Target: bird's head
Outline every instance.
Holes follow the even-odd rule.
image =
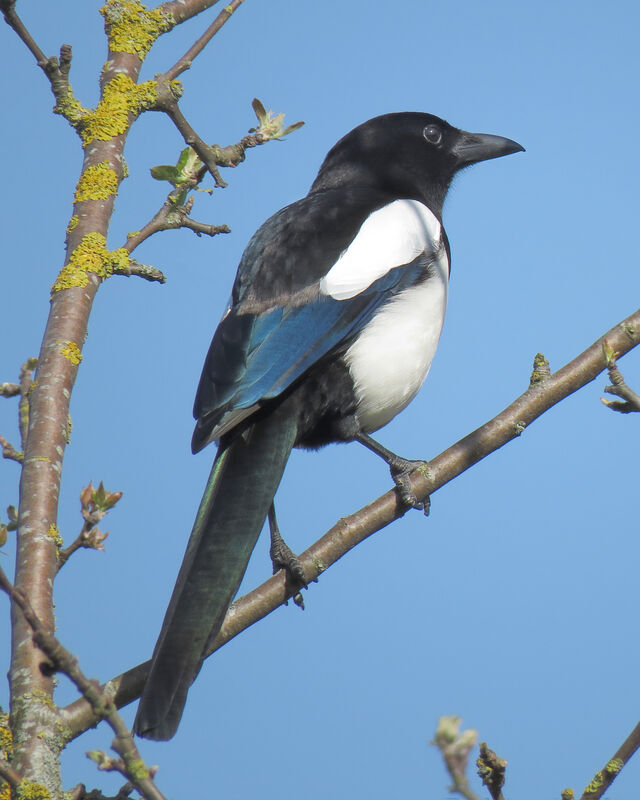
[[[414,112],[402,112],[379,116],[362,124],[347,134],[329,151],[311,188],[312,192],[326,189],[360,185],[368,186],[384,192],[395,198],[414,198],[426,203],[439,217],[446,192],[456,172],[462,168],[471,164],[524,150],[522,146],[513,140],[488,134],[474,134],[456,128],[434,115]]]

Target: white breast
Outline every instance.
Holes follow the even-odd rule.
[[[441,333],[446,308],[449,265],[445,250],[442,246],[438,256],[432,263],[432,275],[421,285],[404,290],[378,311],[346,353],[345,359],[353,379],[358,402],[357,416],[363,432],[371,433],[388,423],[412,400],[422,385],[429,371]]]

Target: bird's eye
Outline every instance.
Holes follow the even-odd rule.
[[[440,128],[436,125],[427,125],[423,131],[424,138],[430,143],[435,145],[439,144],[442,139],[442,132]]]

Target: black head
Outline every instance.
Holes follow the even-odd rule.
[[[365,185],[384,192],[394,198],[411,198],[423,201],[440,216],[445,195],[453,177],[458,170],[470,164],[524,150],[522,146],[512,140],[487,134],[473,134],[457,129],[435,115],[413,112],[403,112],[379,116],[360,125],[345,136],[329,151],[311,188],[311,192],[344,186]]]

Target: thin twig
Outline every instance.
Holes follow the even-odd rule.
[[[170,91],[163,91],[163,86],[159,80],[157,108],[167,114],[182,136],[186,144],[193,148],[212,176],[216,187],[225,188],[228,184],[222,178],[218,169],[216,148],[207,144],[196,132],[189,123],[180,109],[177,101]]]
[[[58,571],[60,571],[74,553],[80,549],[104,549],[93,541],[91,535],[92,530],[98,530],[86,520],[79,534],[73,542],[65,548],[60,550],[58,556]],[[99,534],[104,538],[106,534]]]
[[[170,69],[162,76],[167,80],[174,80],[179,75],[190,68],[193,61],[228,20],[244,0],[231,0],[218,15],[204,33]]]
[[[0,397],[10,398],[20,394],[20,386],[17,384],[9,382],[0,383]]]
[[[15,9],[15,0],[0,0],[0,8],[8,25],[12,28],[34,56],[38,65],[44,68],[44,65],[47,61],[47,57],[37,44],[18,15]]]
[[[22,449],[25,449],[29,424],[30,402],[30,392],[33,382],[33,374],[37,367],[38,359],[32,356],[22,365],[19,378],[20,392],[20,399],[18,409],[18,418]]]
[[[166,276],[158,269],[150,265],[140,263],[134,259],[129,259],[128,267],[118,267],[113,269],[113,274],[128,277],[135,276],[151,282],[158,282],[162,284],[166,283]]]
[[[597,377],[606,367],[601,338],[569,363],[541,383],[529,388],[500,414],[428,462],[428,474],[419,469],[411,475],[411,486],[418,499],[424,499],[473,465],[521,434],[527,426],[546,411]],[[393,489],[353,514],[342,519],[303,553],[298,556],[309,583],[317,579],[322,572],[367,538],[407,512]],[[293,594],[287,591],[285,575],[280,572],[231,605],[217,639],[206,648],[209,656],[240,633],[284,604]],[[139,697],[148,673],[150,662],[145,662],[115,677],[107,684],[106,689],[118,707],[125,706]],[[640,343],[640,309],[613,328],[605,335],[621,356]],[[74,738],[96,723],[91,708],[79,699],[62,710],[66,725]]]
[[[580,800],[599,800],[616,778],[625,765],[640,747],[640,721],[635,727],[603,769],[596,773],[593,779],[585,789]]]
[[[222,233],[230,233],[230,228],[226,225],[212,225],[195,221],[188,216],[190,209],[190,204],[183,206],[177,206],[171,200],[174,194],[172,191],[163,205],[149,222],[138,231],[129,235],[123,246],[129,253],[133,252],[140,244],[151,236],[161,231],[172,230],[183,228],[187,228],[193,231],[198,235],[204,234],[212,237]]]
[[[477,760],[478,773],[485,787],[489,790],[492,800],[505,800],[502,790],[505,780],[505,776],[507,761],[501,758],[484,743],[480,743],[480,754]]]
[[[0,587],[20,609],[32,630],[34,643],[51,661],[57,670],[67,675],[86,700],[90,703],[97,717],[106,721],[112,729],[115,735],[112,746],[122,759],[117,768],[147,800],[164,800],[163,796],[154,784],[150,772],[142,760],[134,742],[131,734],[112,701],[107,698],[97,682],[87,679],[80,669],[77,660],[42,623],[24,594],[12,586],[0,566]]]
[[[24,460],[24,453],[18,450],[0,434],[0,447],[2,451],[2,455],[4,459],[15,461],[22,464]]]

